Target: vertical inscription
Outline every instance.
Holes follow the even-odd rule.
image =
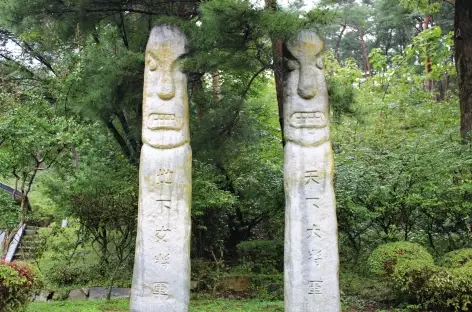
[[[167,233],[171,231],[168,225],[163,225],[161,226],[156,231],[155,235],[156,239],[156,242],[168,242],[167,238],[166,237]]]
[[[317,237],[317,238],[321,238],[321,230],[319,226],[320,225],[314,224],[313,223],[312,228],[307,229],[308,233],[308,238]]]
[[[317,281],[309,281],[308,284],[308,294],[311,295],[321,295],[322,293],[322,285],[323,281],[319,280],[315,280]]]
[[[170,254],[168,253],[161,253],[155,257],[155,263],[165,270],[167,270],[168,267],[170,262]]]
[[[169,210],[171,209],[171,200],[167,199],[157,199],[156,201],[158,205],[160,208],[161,213],[163,213],[165,208]]]
[[[304,178],[305,176],[305,184],[312,184],[310,183],[320,184],[320,181],[321,177],[319,171],[320,170],[306,170],[305,173]]]
[[[168,288],[169,284],[165,282],[157,282],[153,284],[153,287],[152,292],[155,297],[161,300],[167,300],[169,295],[168,292]]]
[[[173,177],[174,171],[169,169],[158,169],[156,179],[156,183],[157,185],[166,184],[172,184],[173,182]]]
[[[316,208],[320,208],[316,202],[314,202],[320,199],[319,197],[307,197],[306,200],[310,202],[311,202],[312,206]]]
[[[311,260],[319,267],[321,263],[322,257],[322,250],[320,249],[316,249],[314,248],[309,251],[308,259]]]

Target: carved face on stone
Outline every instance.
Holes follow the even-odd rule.
[[[145,57],[145,67],[143,97],[143,122],[142,131],[143,143],[159,148],[170,148],[182,145],[189,142],[187,79],[185,74],[181,72],[179,59],[186,51],[186,40],[184,35],[176,28],[166,25],[153,27],[147,46]]]
[[[284,106],[284,130],[285,140],[306,146],[312,146],[320,144],[329,139],[329,110],[327,89],[323,69],[323,65],[321,53],[323,47],[323,43],[319,37],[312,31],[302,31],[295,39],[287,42],[288,57],[286,61],[287,72],[285,77],[284,94],[285,101]]]

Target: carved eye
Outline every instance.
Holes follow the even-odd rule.
[[[157,68],[157,63],[155,59],[150,56],[149,55],[148,63],[148,67],[150,71],[155,71]]]
[[[286,59],[287,69],[290,71],[292,71],[299,68],[299,63],[295,60],[288,59],[287,61]]]
[[[147,64],[150,71],[155,71],[157,68],[157,63],[155,58],[150,52],[147,56]]]
[[[316,66],[320,69],[322,69],[320,70],[324,69],[324,65],[322,60],[323,59],[319,58],[318,59],[316,62]]]

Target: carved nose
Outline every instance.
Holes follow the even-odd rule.
[[[172,99],[175,95],[175,86],[173,78],[171,74],[169,73],[162,73],[159,78],[157,84],[157,93],[159,97],[160,98],[164,100],[168,100]]]
[[[315,83],[315,76],[313,70],[314,69],[309,70],[305,69],[305,70],[301,69],[300,72],[298,87],[297,91],[300,96],[305,99],[309,99],[313,98],[316,94]]]

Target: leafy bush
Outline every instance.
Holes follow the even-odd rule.
[[[372,272],[387,279],[401,300],[406,300],[413,303],[418,303],[425,309],[437,311],[449,310],[460,311],[470,311],[472,307],[472,262],[469,258],[471,254],[470,250],[464,249],[448,253],[443,258],[442,262],[446,267],[438,266],[434,264],[432,256],[422,247],[416,244],[402,242],[386,244],[379,247],[372,253],[369,259],[369,264]]]
[[[3,261],[0,264],[0,312],[7,312],[20,311],[24,309],[28,303],[30,298],[42,285],[41,281],[33,270],[28,264],[15,262],[7,263]]]
[[[110,267],[102,264],[99,256],[95,250],[99,246],[94,246],[89,237],[84,236],[79,227],[72,219],[68,228],[60,228],[58,224],[53,224],[47,228],[40,230],[40,236],[42,240],[42,249],[37,263],[40,270],[43,274],[46,286],[51,289],[57,290],[61,288],[68,288],[74,286],[102,286],[108,283],[108,276],[114,272],[117,277],[113,281],[114,285],[122,287],[129,287],[131,279],[131,267],[127,262],[125,266],[113,267],[113,272]],[[113,262],[113,251],[110,247],[108,260]]]
[[[218,285],[220,281],[223,272],[225,269],[223,262],[217,265],[214,261],[209,261],[202,259],[191,259],[191,280],[197,282],[198,289],[203,290],[214,290]]]
[[[270,274],[283,271],[284,255],[283,256],[284,247],[282,241],[268,240],[256,240],[252,241],[248,241],[238,244],[237,247],[242,263],[248,265],[252,268],[252,272],[259,273]]]
[[[254,274],[250,276],[250,292],[252,298],[256,298],[260,300],[283,300],[284,296],[284,291],[283,274],[272,274],[268,275],[264,274]]]
[[[397,264],[402,261],[420,259],[423,264],[434,264],[434,259],[425,248],[418,244],[407,242],[395,242],[393,243],[388,243],[380,246],[374,250],[368,260],[368,262],[371,272],[379,276],[388,276],[392,275]]]
[[[461,267],[465,265],[472,265],[472,248],[467,248],[465,249],[461,249],[449,252],[444,255],[441,260],[440,263],[442,266],[450,268],[457,268]]]
[[[431,309],[435,311],[452,309],[455,311],[469,311],[472,307],[472,266],[467,266],[452,269],[436,266],[428,262],[419,260],[413,260],[401,261],[395,268],[392,281],[395,288],[399,290],[402,294],[406,294],[420,303],[424,308]]]

